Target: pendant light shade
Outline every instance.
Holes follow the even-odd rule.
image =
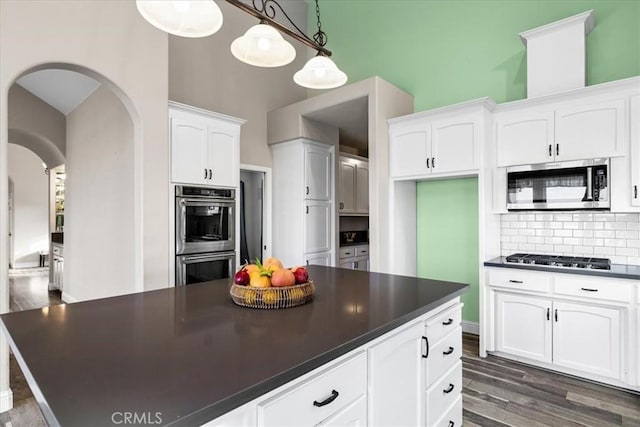
[[[233,55],[241,61],[251,65],[262,67],[276,67],[288,64],[294,60],[296,55],[295,48],[283,38],[281,34],[274,28],[266,24],[260,23],[249,28],[244,35],[238,38],[233,41],[230,48]]]
[[[305,87],[313,89],[327,89],[339,87],[346,83],[347,79],[347,75],[339,69],[331,59],[323,55],[317,55],[309,60],[301,70],[295,73],[293,78],[296,84]]]
[[[211,0],[204,1],[200,0],[136,0],[136,5],[139,12],[146,20],[156,27],[166,32],[183,37],[203,37],[208,36],[218,31],[221,27],[223,22],[223,18],[221,10],[215,2]]]

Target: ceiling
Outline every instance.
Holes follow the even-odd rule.
[[[47,69],[30,73],[18,79],[16,83],[59,111],[65,115],[67,115],[79,105],[92,93],[100,86],[99,82],[83,74],[71,71],[55,69]]]
[[[349,146],[357,149],[362,152],[368,152],[368,97],[363,97],[307,114],[305,116],[316,121],[340,128],[340,144]]]

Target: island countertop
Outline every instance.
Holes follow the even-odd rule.
[[[192,426],[205,423],[294,379],[354,349],[464,293],[469,286],[463,284],[311,265],[308,270],[316,288],[313,301],[303,306],[278,310],[259,310],[236,306],[229,297],[229,280],[224,280],[1,315],[2,323],[12,348],[49,424],[66,426],[111,425],[113,413],[159,414],[160,425]]]

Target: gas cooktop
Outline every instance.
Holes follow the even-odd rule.
[[[541,265],[568,268],[577,268],[590,269],[607,270],[611,270],[611,260],[604,258],[596,258],[548,255],[517,253],[506,257],[506,262],[512,263],[529,264]]]

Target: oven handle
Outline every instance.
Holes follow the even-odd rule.
[[[235,256],[235,252],[225,252],[221,253],[202,255],[197,255],[179,256],[181,263],[186,264],[191,264],[206,261],[211,261],[229,259],[233,259]]]
[[[204,200],[202,199],[180,198],[179,202],[180,206],[200,206],[205,207],[210,206],[215,207],[219,206],[226,207],[233,207],[235,203],[227,199],[210,199]]]

